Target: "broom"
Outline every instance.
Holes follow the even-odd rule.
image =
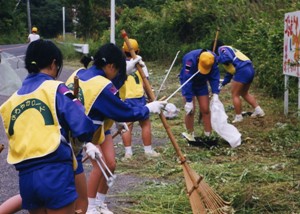
[[[225,201],[211,188],[203,181],[204,177],[199,175],[193,170],[190,167],[187,163],[186,159],[182,153],[176,140],[172,132],[171,131],[166,119],[162,112],[161,112],[159,116],[175,150],[178,156],[183,169],[188,195],[192,210],[194,214],[219,213],[230,213],[230,203]],[[144,74],[141,67],[138,63],[136,66],[143,80],[145,90],[149,95],[151,100],[155,100],[155,96],[152,91],[150,84],[148,80]],[[121,30],[121,34],[129,49],[131,55],[133,59],[137,57],[131,45],[129,39],[125,30]]]

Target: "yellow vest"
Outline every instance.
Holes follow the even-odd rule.
[[[234,61],[237,58],[242,61],[245,61],[250,60],[249,58],[240,51],[239,50],[234,48],[230,46],[225,46],[231,48],[235,54],[235,56]],[[231,74],[233,74],[231,75],[235,74],[236,70],[232,63],[230,63],[227,65],[223,64],[225,70]]]
[[[57,116],[55,102],[57,87],[63,82],[57,81],[49,80],[42,83],[36,90],[31,93],[23,95],[19,95],[15,92],[0,108],[0,110],[3,120],[5,130],[9,140],[9,149],[7,161],[11,164],[16,164],[26,160],[45,156],[55,151],[60,144],[61,138],[60,127]]]
[[[87,116],[88,115],[91,109],[91,108],[95,101],[102,91],[111,81],[102,76],[98,75],[86,81],[84,81],[79,79],[79,88],[78,99],[81,101],[85,108],[85,112]],[[101,144],[104,140],[105,137],[104,132],[107,130],[104,130],[104,124],[103,126],[104,121],[94,121],[93,119],[94,124],[102,125],[99,128],[94,134],[92,142],[94,143]],[[78,71],[82,69],[83,68],[80,68],[71,75],[66,82],[67,86],[72,90],[74,89],[74,78]]]
[[[122,100],[134,98],[141,98],[143,95],[144,97],[143,81],[138,71],[136,71],[136,72],[130,75],[128,75],[127,79],[124,84],[119,90],[120,97]]]

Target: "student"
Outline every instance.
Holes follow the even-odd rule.
[[[219,90],[218,88],[220,76],[219,69],[217,64],[216,55],[212,52],[208,50],[202,49],[197,49],[191,51],[184,55],[182,62],[182,66],[179,77],[181,85],[183,84],[194,74],[197,72],[199,73],[191,79],[187,84],[182,87],[182,94],[185,104],[184,108],[186,112],[185,119],[185,124],[187,132],[183,132],[182,135],[190,141],[195,141],[194,134],[194,122],[195,106],[197,100],[199,107],[200,113],[201,113],[204,126],[204,132],[205,136],[210,136],[212,131],[211,123],[210,118],[209,99],[209,95],[208,82],[209,82],[213,95],[213,99],[218,99]]]
[[[27,43],[30,43],[39,39],[40,39],[40,37],[38,33],[37,34],[38,30],[37,27],[32,27],[32,31],[31,32],[28,36]]]
[[[22,87],[16,92],[0,107],[0,111],[3,121],[4,126],[9,142],[8,163],[13,164],[19,173],[19,181],[20,193],[22,201],[22,208],[27,210],[31,213],[75,213],[75,208],[74,204],[77,197],[75,186],[74,171],[77,167],[77,163],[69,141],[68,133],[71,132],[73,136],[77,138],[82,142],[87,142],[85,145],[88,155],[94,159],[96,155],[101,155],[96,146],[89,142],[94,131],[93,122],[84,114],[84,108],[77,99],[75,99],[65,84],[56,80],[62,69],[62,55],[60,51],[51,41],[42,40],[38,40],[29,44],[26,52],[25,61],[25,66],[29,74],[23,82]],[[19,203],[18,195],[12,198],[12,201]]]
[[[130,106],[144,106],[146,103],[146,99],[144,95],[143,80],[141,76],[134,66],[134,71],[132,74],[128,75],[127,79],[124,84],[119,91],[121,99]],[[152,149],[152,140],[151,123],[149,118],[146,119],[138,121],[142,131],[142,138],[144,146],[144,152],[146,156],[151,157],[157,157],[161,155]],[[129,127],[129,131],[123,133],[122,138],[125,149],[125,155],[123,159],[124,160],[132,158],[133,153],[131,144],[132,142],[132,136],[133,124]],[[126,56],[128,64],[132,60],[129,49],[124,41],[122,49]],[[136,54],[140,53],[139,52],[139,47],[138,42],[134,39],[129,39],[132,47]],[[142,63],[142,68],[144,73],[147,78],[149,77],[148,69],[144,63]]]
[[[110,130],[111,125],[113,124],[110,119],[117,121],[127,122],[132,121],[148,119],[150,113],[159,113],[166,103],[161,101],[155,101],[144,106],[131,107],[121,101],[117,95],[118,91],[117,89],[111,81],[113,80],[117,85],[122,85],[127,78],[126,71],[126,61],[122,50],[112,43],[108,43],[100,47],[93,58],[93,64],[91,67],[87,68],[92,59],[91,57],[84,57],[82,61],[85,67],[74,72],[66,83],[71,86],[71,84],[75,75],[79,78],[79,83],[80,89],[79,98],[86,108],[86,113],[93,121],[96,132],[100,135],[95,139],[99,144],[99,148],[102,152],[104,160],[111,171],[114,172],[116,165],[114,147]],[[104,202],[108,188],[105,178],[96,162],[92,160],[93,167],[88,180],[88,202],[89,202],[87,214],[94,213],[92,214],[103,213],[109,214],[111,213]]]
[[[236,116],[232,122],[233,123],[243,122],[242,110],[242,106],[241,97],[248,103],[253,107],[254,111],[251,116],[252,118],[261,117],[265,116],[263,109],[259,106],[254,96],[249,93],[250,87],[255,75],[255,71],[251,60],[245,55],[240,51],[230,46],[225,46],[221,41],[217,41],[217,45],[218,63],[223,64],[226,71],[226,74],[223,81],[220,85],[220,89],[230,82],[232,78],[231,89],[232,100],[234,107]]]

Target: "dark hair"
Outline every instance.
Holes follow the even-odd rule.
[[[52,42],[48,40],[39,39],[30,43],[26,51],[25,62],[25,67],[28,71],[30,73],[39,73],[41,69],[43,69],[51,65],[53,61],[53,59],[58,67],[57,77],[58,75],[62,69],[63,63],[63,59],[62,54],[59,48]]]
[[[216,46],[214,51],[218,56],[218,48],[224,45],[224,44],[221,40],[217,40],[216,42]],[[214,47],[215,40],[214,39],[211,43],[211,45],[210,50],[213,51],[213,47]]]
[[[131,58],[132,57],[130,52],[124,51],[125,54],[127,58]],[[139,50],[135,51],[136,56],[138,53],[139,55]]]
[[[102,69],[105,65],[109,64],[113,64],[116,68],[117,69],[119,69],[119,73],[118,75],[121,79],[125,79],[125,81],[127,77],[126,72],[126,58],[124,54],[121,49],[114,44],[112,43],[107,43],[99,48],[94,57],[86,56],[82,57],[82,58],[80,62],[87,68],[88,64],[93,60],[93,65],[95,65],[98,69]]]

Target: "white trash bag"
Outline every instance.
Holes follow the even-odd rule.
[[[217,132],[221,137],[229,143],[232,148],[238,147],[241,143],[241,135],[237,128],[231,124],[228,124],[227,120],[228,118],[227,113],[226,115],[224,107],[222,103],[219,99],[212,99],[210,103],[211,117],[211,123],[213,130]]]
[[[178,116],[179,109],[173,104],[171,103],[167,103],[167,104],[164,109],[163,113],[166,118],[168,119],[172,119]]]

